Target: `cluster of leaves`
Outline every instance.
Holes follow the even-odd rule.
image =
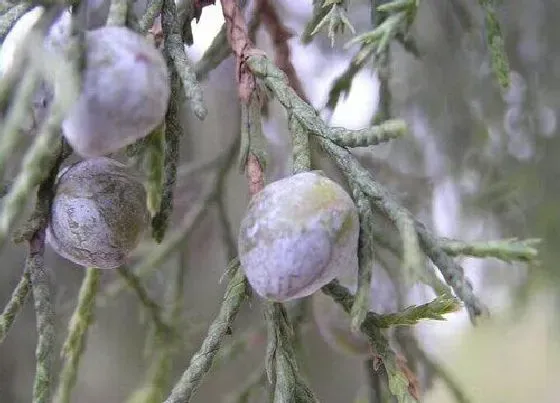
[[[419,397],[414,380],[388,341],[382,329],[413,325],[424,319],[442,320],[444,315],[458,310],[464,304],[473,320],[486,311],[454,256],[494,257],[508,261],[532,261],[537,257],[533,241],[502,240],[491,243],[467,243],[439,238],[411,215],[358,161],[349,148],[372,146],[406,134],[406,124],[386,114],[377,124],[360,131],[328,126],[306,100],[290,60],[286,31],[270,0],[258,0],[251,27],[262,22],[274,37],[276,64],[254,47],[240,7],[234,0],[221,0],[225,24],[199,62],[193,66],[187,57],[183,44],[192,44],[191,20],[201,18],[202,8],[212,2],[183,1],[178,8],[173,0],[152,0],[139,20],[133,16],[126,0],[111,0],[108,24],[125,24],[139,32],[160,38],[171,76],[172,95],[164,123],[147,138],[129,147],[126,154],[147,172],[148,205],[153,214],[152,235],[158,246],[144,255],[134,267],[118,269],[125,285],[134,291],[153,322],[152,353],[156,358],[143,386],[131,398],[131,402],[189,402],[214,362],[228,359],[226,352],[237,349],[222,344],[250,290],[237,258],[222,198],[224,179],[236,154],[247,177],[251,196],[264,187],[267,156],[262,130],[262,88],[286,109],[293,142],[293,173],[312,169],[311,146],[317,143],[343,174],[360,213],[360,229],[358,290],[354,296],[336,281],[322,289],[352,317],[352,327],[366,334],[377,359],[385,370],[388,390],[400,402],[413,402]],[[23,213],[23,205],[36,191],[37,206],[18,238],[30,246],[24,273],[0,317],[0,341],[4,339],[30,292],[33,296],[37,315],[37,363],[33,402],[49,402],[53,383],[54,337],[52,298],[43,263],[44,235],[54,179],[69,151],[59,135],[62,119],[79,92],[84,27],[79,3],[72,1],[75,39],[65,58],[55,60],[40,46],[47,30],[66,6],[45,2],[46,11],[33,28],[16,56],[15,67],[0,77],[0,105],[5,112],[1,122],[0,173],[18,143],[18,131],[37,84],[43,79],[58,90],[30,147],[26,152],[18,175],[6,190],[0,210],[0,245]],[[185,267],[180,264],[164,309],[150,297],[142,285],[142,276],[157,269],[182,243],[211,205],[217,208],[224,228],[231,263],[226,273],[229,283],[219,312],[201,346],[166,399],[173,353],[180,338],[178,329]],[[197,202],[174,229],[168,229],[180,159],[179,149],[182,133],[178,115],[184,100],[199,119],[204,119],[207,112],[199,82],[232,53],[236,57],[242,120],[239,139],[216,159],[190,168],[191,173],[209,169],[214,173]],[[272,402],[313,402],[317,400],[298,366],[297,341],[300,326],[306,319],[300,310],[306,301],[300,301],[290,313],[283,304],[266,302],[264,316],[268,336],[265,365],[252,375],[236,398],[246,402],[254,389],[267,383]],[[421,1],[417,0],[396,0],[378,5],[372,0],[372,31],[355,36],[347,46],[359,45],[359,50],[342,76],[332,86],[328,107],[335,108],[341,95],[348,92],[355,74],[372,60],[377,66],[387,62],[391,43],[398,42],[416,55],[420,54],[409,32]],[[402,264],[398,270],[411,280],[432,286],[438,297],[425,305],[404,307],[401,311],[383,315],[370,311],[369,295],[372,265],[379,247],[392,252]],[[54,401],[69,402],[99,291],[99,269],[87,269],[63,348],[64,361]],[[355,33],[347,14],[349,4],[343,0],[315,0],[313,16],[302,38],[305,43],[325,29],[334,46],[335,36],[346,28]],[[494,7],[490,1],[481,1],[487,20],[494,69],[502,84],[507,86],[507,63]],[[4,38],[19,18],[32,7],[33,3],[3,3],[0,18],[0,37]],[[375,231],[374,213],[384,215],[392,224],[396,242]],[[120,283],[105,288],[105,296],[113,295],[124,286]],[[243,333],[233,343],[242,344]],[[156,28],[161,18],[161,32]],[[382,102],[389,102],[387,93]]]

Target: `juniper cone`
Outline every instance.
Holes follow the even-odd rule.
[[[170,86],[165,61],[161,53],[141,35],[125,27],[107,26],[86,33],[86,68],[81,96],[62,124],[63,133],[75,152],[86,157],[103,156],[116,151],[146,136],[163,121],[170,95]]]
[[[251,285],[260,296],[275,301],[285,301],[310,295],[337,277],[350,275],[357,270],[357,252],[359,229],[359,222],[357,210],[351,198],[340,185],[318,172],[304,172],[271,183],[253,197],[240,227],[238,243],[241,264]]]
[[[421,320],[442,320],[463,307],[474,323],[487,311],[464,270],[462,256],[529,264],[525,276],[517,276],[509,266],[501,279],[523,286],[523,300],[544,275],[534,239],[478,241],[442,238],[436,230],[441,222],[440,198],[457,203],[457,221],[464,217],[489,220],[492,232],[508,221],[507,233],[537,230],[535,222],[549,223],[550,214],[530,211],[552,187],[556,171],[547,166],[532,182],[511,162],[518,157],[527,168],[553,158],[553,112],[554,87],[517,89],[509,68],[500,22],[503,8],[495,0],[453,1],[444,8],[418,0],[351,1],[315,0],[305,28],[296,2],[222,0],[220,11],[211,0],[82,0],[70,2],[4,1],[0,6],[0,204],[0,245],[9,256],[27,252],[24,270],[3,260],[0,330],[0,345],[6,376],[0,376],[1,401],[69,403],[91,399],[137,403],[181,403],[223,400],[226,391],[212,373],[219,367],[235,377],[230,402],[257,401],[316,403],[315,386],[322,402],[361,401],[429,402],[428,388],[443,381],[461,403],[469,401],[446,368],[423,350],[424,333],[414,331]],[[526,83],[537,87],[549,66],[537,66],[539,50],[554,50],[552,45],[533,46],[530,20],[507,27],[509,47],[538,74]],[[46,242],[70,264],[87,268],[75,299],[58,300],[62,289],[79,287],[57,262],[55,282],[50,279],[51,256],[44,256]],[[334,349],[366,365],[358,395],[359,380],[330,357],[321,337]],[[509,109],[502,136],[490,99],[499,99],[498,84],[505,88],[519,92],[501,94]],[[211,318],[198,346],[191,345],[193,331],[200,335],[192,316]],[[522,10],[536,22],[548,2],[532,2]],[[135,307],[146,313],[140,331],[130,333]],[[36,313],[31,322],[18,313],[31,303]],[[210,39],[213,9],[222,28]],[[132,302],[113,298],[126,289],[134,295]],[[222,288],[220,307],[207,298]],[[9,336],[32,329],[36,338]],[[522,190],[528,183],[532,194],[524,204]],[[210,44],[196,62],[197,48],[205,42]],[[143,351],[150,365],[134,365]],[[7,251],[10,238],[24,246]],[[363,119],[372,123],[360,128],[348,128]],[[538,142],[530,136],[534,128],[543,132]],[[100,319],[95,337],[88,337],[96,319]],[[14,275],[20,278],[13,290],[7,289]],[[508,124],[516,113],[521,116],[519,125]],[[64,315],[69,302],[74,302],[72,315]],[[521,187],[503,180],[521,178]],[[539,42],[548,31],[539,25]],[[326,383],[317,377],[332,370]],[[35,350],[33,374],[28,359]],[[449,194],[461,195],[462,207]],[[288,177],[271,182],[280,171]],[[313,168],[333,172],[330,178]],[[369,76],[373,88],[362,87]],[[252,374],[240,371],[248,363]],[[109,313],[120,320],[104,320]],[[314,41],[306,50],[297,47]]]
[[[100,157],[80,162],[67,168],[61,174],[56,185],[47,234],[47,241],[58,254],[81,266],[107,269],[116,268],[124,263],[128,255],[138,244],[149,223],[145,189],[142,183],[131,175],[124,165],[105,157]]]

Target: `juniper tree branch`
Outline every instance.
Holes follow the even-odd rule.
[[[516,262],[532,262],[538,259],[538,251],[537,247],[542,240],[533,238],[525,239],[517,239],[517,238],[482,241],[468,241],[444,238],[439,238],[440,247],[450,256],[455,257],[494,258],[509,263]],[[402,245],[399,243],[390,229],[373,227],[372,230],[372,236],[377,244],[384,248],[389,250],[397,256],[402,255]]]
[[[322,21],[329,11],[329,7],[323,7],[325,0],[313,0],[313,8],[312,17],[310,21],[306,24],[301,40],[303,44],[309,44],[312,40],[315,33],[314,32],[318,24]]]
[[[226,254],[228,261],[234,258],[237,254],[237,243],[231,225],[230,221],[227,215],[225,194],[227,174],[233,164],[236,155],[240,145],[240,139],[238,135],[236,138],[225,157],[223,165],[218,173],[216,201],[216,205],[218,212],[218,218],[222,227],[223,236],[222,237],[226,250]]]
[[[5,168],[9,159],[13,154],[22,140],[22,134],[20,128],[21,123],[25,120],[29,112],[29,107],[39,81],[39,71],[31,65],[25,69],[17,90],[14,95],[9,109],[0,125],[0,130],[2,141],[0,144],[0,177],[4,177]]]
[[[371,296],[371,292],[372,270],[374,261],[373,240],[371,235],[374,224],[373,215],[369,201],[358,187],[353,188],[353,198],[358,209],[360,228],[358,247],[358,269],[357,290],[355,299],[350,312],[351,320],[351,326],[353,331],[359,331],[361,325],[365,319],[370,308]]]
[[[180,107],[181,89],[190,83],[181,83],[178,69],[183,67],[176,65],[174,55],[179,55],[184,52],[180,35],[177,31],[174,14],[176,10],[173,0],[164,0],[164,10],[162,17],[162,25],[164,37],[164,53],[168,69],[170,73],[170,80],[171,94],[165,118],[164,133],[165,142],[164,173],[165,177],[162,196],[159,210],[152,219],[152,237],[159,243],[163,240],[173,208],[173,199],[175,188],[178,160],[179,162],[180,139],[182,132],[180,121]],[[189,65],[184,67],[189,70]]]
[[[246,62],[253,73],[259,78],[271,89],[278,100],[284,107],[289,114],[293,114],[299,121],[301,125],[313,135],[326,138],[343,146],[356,147],[374,145],[405,134],[407,128],[405,123],[400,120],[391,120],[379,125],[357,130],[352,130],[344,128],[332,128],[327,126],[312,107],[297,95],[289,85],[286,75],[271,62],[265,55],[251,55]]]
[[[17,316],[23,307],[24,304],[31,289],[31,283],[30,274],[28,271],[24,271],[23,275],[19,281],[3,311],[0,315],[0,344],[4,341]]]
[[[29,244],[29,254],[26,260],[26,264],[25,271],[30,273],[36,316],[37,340],[37,344],[35,353],[36,357],[36,367],[34,384],[33,389],[33,403],[47,403],[50,401],[51,389],[51,385],[53,378],[52,368],[54,361],[54,347],[55,341],[54,318],[54,312],[52,298],[51,287],[48,274],[44,266],[44,257],[43,259],[45,237],[44,228],[35,233]]]
[[[346,26],[354,35],[355,31],[347,15],[348,1],[346,0],[339,0],[337,1],[326,1],[322,2],[322,9],[325,10],[325,14],[321,13],[314,13],[312,23],[316,24],[309,36],[312,37],[324,28],[327,27],[327,34],[331,41],[331,46],[334,47],[335,38],[337,33],[343,33]],[[314,22],[315,16],[324,15],[320,20]],[[307,39],[304,32],[304,42]]]
[[[88,268],[81,285],[76,306],[69,322],[68,334],[62,348],[62,354],[64,361],[55,398],[55,403],[69,403],[72,390],[75,385],[79,364],[86,347],[87,332],[93,321],[94,317],[93,312],[101,274],[100,269],[94,268]]]
[[[538,256],[538,251],[535,247],[540,243],[540,239],[531,239],[519,240],[515,238],[509,239],[471,242],[447,239],[441,239],[441,243],[442,249],[452,256],[468,256],[480,258],[487,258],[492,257],[510,263],[514,261],[528,262],[536,260]]]
[[[197,81],[193,67],[189,61],[185,52],[183,41],[181,24],[177,14],[177,9],[174,1],[164,0],[162,10],[162,26],[164,37],[164,52],[168,61],[168,67],[176,72],[182,83],[184,93],[189,104],[195,115],[202,121],[207,115],[207,109],[204,103],[202,89]],[[172,94],[172,98],[179,94]],[[177,98],[174,102],[179,102]]]
[[[390,346],[388,341],[382,333],[380,328],[375,321],[384,315],[376,315],[370,312],[359,329],[367,336],[375,354],[380,357],[387,372],[389,389],[396,398],[399,403],[418,402],[410,390],[410,381],[399,365],[397,356]],[[346,313],[350,313],[355,299],[347,289],[339,285],[336,280],[321,288],[323,292],[332,297],[334,301],[340,304]]]
[[[210,45],[203,54],[201,58],[195,63],[194,68],[197,80],[202,81],[206,79],[211,71],[218,67],[220,64],[230,56],[232,52],[228,42],[226,24],[224,23]],[[253,18],[249,23],[249,27],[257,28],[260,22],[259,22],[258,18]],[[242,10],[248,1],[242,0],[239,2],[239,6]]]
[[[470,281],[465,277],[463,268],[439,246],[439,239],[421,223],[412,218],[420,245],[425,253],[440,271],[446,281],[465,304],[472,319],[483,313],[486,309],[482,303],[475,295]],[[321,137],[320,142],[324,150],[333,157],[335,161],[340,167],[347,178],[359,185],[368,196],[377,209],[381,211],[395,223],[401,215],[412,217],[411,213],[397,203],[386,189],[376,182],[371,175],[356,159],[349,151]]]
[[[265,304],[265,318],[268,330],[268,340],[265,366],[266,364],[266,372],[273,391],[273,399],[274,403],[292,402],[295,403],[318,402],[312,391],[304,380],[299,372],[294,346],[294,332],[283,304],[274,302],[267,301]]]
[[[160,403],[165,397],[165,395],[171,373],[173,360],[173,353],[177,347],[177,339],[169,340],[166,334],[162,334],[163,329],[158,329],[156,324],[155,334],[153,335],[155,347],[155,352],[144,385],[135,392],[130,399],[127,400],[128,403]],[[179,323],[182,310],[184,289],[184,278],[186,271],[186,251],[181,251],[179,257],[175,275],[169,278],[167,282],[165,300],[165,306],[168,308],[164,311],[166,323],[173,324]]]
[[[36,26],[32,28],[26,37],[26,44],[30,47],[28,51],[29,63],[43,75],[53,81],[54,86],[60,90],[51,107],[48,115],[33,143],[23,158],[21,170],[15,178],[7,194],[5,195],[0,213],[0,245],[2,245],[16,220],[20,217],[30,195],[38,185],[47,179],[57,162],[60,150],[60,127],[65,114],[71,104],[77,98],[79,85],[75,65],[64,60],[59,60],[44,50],[41,44],[43,39],[45,30],[57,14],[58,8],[47,12],[45,18],[40,20]]]
[[[410,326],[427,319],[436,320],[445,320],[443,315],[455,312],[460,307],[460,303],[454,298],[447,296],[434,298],[434,300],[426,304],[410,306],[399,312],[386,314],[379,314],[372,312],[367,312],[366,316],[362,324],[367,328],[374,327],[380,329],[389,328],[395,326]],[[351,307],[355,302],[355,297],[344,287],[339,284],[338,281],[333,281],[322,289],[325,294],[329,295],[346,310],[351,311]],[[361,330],[365,329],[362,325]]]
[[[228,42],[236,58],[238,89],[239,97],[242,103],[242,133],[246,133],[242,141],[241,160],[245,167],[245,171],[248,183],[250,196],[254,196],[263,189],[265,184],[264,175],[266,156],[264,149],[260,141],[262,137],[261,119],[258,106],[258,88],[255,77],[246,63],[251,54],[260,53],[253,48],[243,16],[234,0],[222,0],[222,10],[226,22]],[[298,372],[293,344],[293,337],[288,334],[291,330],[283,305],[278,303],[267,303],[265,315],[269,330],[267,360],[266,366],[269,381],[274,385],[274,402],[313,402],[317,400]]]
[[[292,137],[293,172],[295,174],[311,170],[312,165],[311,158],[311,150],[309,142],[309,134],[307,130],[299,121],[295,116],[291,114],[288,119],[289,121],[289,130]]]
[[[478,2],[485,14],[485,25],[487,36],[487,43],[489,48],[492,70],[498,82],[503,89],[507,89],[510,84],[510,70],[509,61],[505,49],[505,43],[498,18],[496,12],[496,6],[498,2],[495,0],[479,0]]]
[[[165,134],[164,125],[160,125],[149,134],[145,139],[142,155],[143,168],[147,175],[146,182],[147,204],[148,209],[152,217],[160,211],[163,194],[165,179]]]
[[[60,153],[52,160],[46,177],[39,186],[34,210],[23,234],[20,236],[20,240],[28,242],[29,250],[24,269],[24,277],[28,276],[30,285],[26,287],[25,282],[19,284],[24,288],[18,290],[22,293],[18,293],[20,298],[25,298],[24,294],[25,288],[31,287],[33,296],[37,323],[36,371],[33,392],[33,403],[50,403],[51,385],[53,379],[52,368],[54,360],[54,345],[55,341],[54,320],[54,310],[48,273],[44,266],[45,230],[49,217],[55,179],[61,164],[69,154],[64,141],[59,141],[63,144],[54,150],[60,149]],[[15,314],[16,305],[12,305],[11,313]]]
[[[185,215],[179,224],[177,229],[169,233],[167,238],[160,244],[144,259],[137,266],[133,268],[133,272],[140,276],[152,269],[156,268],[167,260],[172,252],[181,245],[182,241],[190,234],[198,222],[202,219],[208,208],[209,203],[215,198],[216,190],[214,183],[209,183],[203,191],[200,200],[193,206],[189,210]]]
[[[418,237],[419,243],[425,254],[429,257],[442,273],[447,282],[465,303],[472,319],[482,313],[486,309],[474,294],[471,283],[465,278],[463,269],[447,254],[440,247],[438,238],[423,225],[414,219],[411,213],[395,201],[390,192],[374,180],[371,175],[346,148],[334,143],[341,138],[340,132],[351,137],[363,137],[363,133],[342,128],[331,129],[320,118],[312,107],[306,103],[289,87],[285,75],[270,62],[264,55],[252,55],[247,60],[248,67],[266,83],[289,113],[294,114],[310,133],[316,136],[325,151],[331,156],[350,182],[358,185],[376,207],[400,228],[408,230],[402,235],[405,239]],[[409,265],[419,259],[408,257]],[[410,233],[409,228],[414,228],[416,233]],[[406,259],[407,252],[405,247],[404,253]],[[407,222],[413,225],[402,225]],[[408,241],[404,246],[411,245]]]
[[[156,18],[161,12],[163,3],[163,0],[153,0],[149,1],[145,12],[142,16],[139,21],[139,28],[141,33],[146,34],[153,25]]]

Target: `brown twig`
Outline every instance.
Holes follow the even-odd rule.
[[[407,379],[409,383],[408,390],[411,396],[413,396],[416,400],[420,401],[420,384],[417,376],[408,366],[406,358],[401,354],[397,352],[396,359],[396,363],[398,368],[400,369]]]
[[[236,73],[238,84],[239,98],[243,103],[248,104],[251,96],[256,87],[256,80],[252,73],[246,64],[246,60],[254,48],[252,43],[249,38],[247,27],[244,17],[235,0],[221,0],[223,16],[226,22],[227,34],[228,41],[236,59]]]
[[[309,103],[297,74],[291,60],[291,53],[288,42],[295,34],[283,24],[272,1],[270,0],[257,0],[256,9],[255,14],[259,15],[262,22],[266,28],[274,46],[275,56],[275,63],[286,75],[289,83],[299,97]]]
[[[253,154],[249,154],[248,157],[246,167],[246,174],[249,186],[249,193],[252,197],[254,195],[264,188],[264,172],[262,167],[257,157]]]
[[[244,105],[249,105],[252,96],[257,96],[257,84],[256,79],[246,63],[247,58],[253,54],[262,52],[255,49],[250,39],[246,23],[244,17],[235,0],[221,0],[223,16],[226,22],[226,26],[227,38],[233,53],[236,59],[236,76],[238,84],[238,94],[241,101]],[[249,185],[249,192],[251,196],[260,191],[264,186],[264,173],[263,168],[257,157],[250,151],[246,161],[246,173]]]

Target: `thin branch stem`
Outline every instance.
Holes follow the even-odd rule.
[[[85,350],[86,346],[87,332],[94,319],[95,298],[99,287],[101,273],[100,269],[94,268],[87,268],[78,296],[78,300],[76,306],[69,322],[69,328],[67,337],[62,348],[62,354],[64,361],[55,398],[55,403],[70,403],[71,394],[77,378],[77,373],[81,358]]]
[[[207,109],[204,103],[202,90],[198,82],[193,68],[186,55],[183,43],[181,23],[177,15],[177,9],[174,1],[164,0],[162,10],[162,26],[164,37],[164,51],[168,60],[168,65],[180,78],[185,96],[191,108],[196,116],[203,121],[207,114]],[[179,94],[171,94],[173,98]]]
[[[30,272],[26,271],[23,274],[4,309],[0,315],[0,344],[4,341],[17,316],[20,312],[24,305],[31,289]]]
[[[269,301],[266,301],[264,310],[268,331],[268,340],[266,356],[266,371],[273,396],[273,403],[291,402],[312,403],[318,402],[312,391],[300,373],[298,367],[294,346],[294,331],[288,317],[287,313],[283,304]]]
[[[36,316],[37,323],[36,326],[38,339],[35,353],[36,357],[36,367],[34,384],[33,389],[33,403],[48,403],[50,399],[53,376],[52,368],[54,361],[55,332],[54,327],[54,310],[52,300],[51,287],[47,270],[45,269],[43,256],[45,239],[44,228],[36,233],[29,243],[29,254],[26,260],[26,264],[25,271],[30,273]]]

